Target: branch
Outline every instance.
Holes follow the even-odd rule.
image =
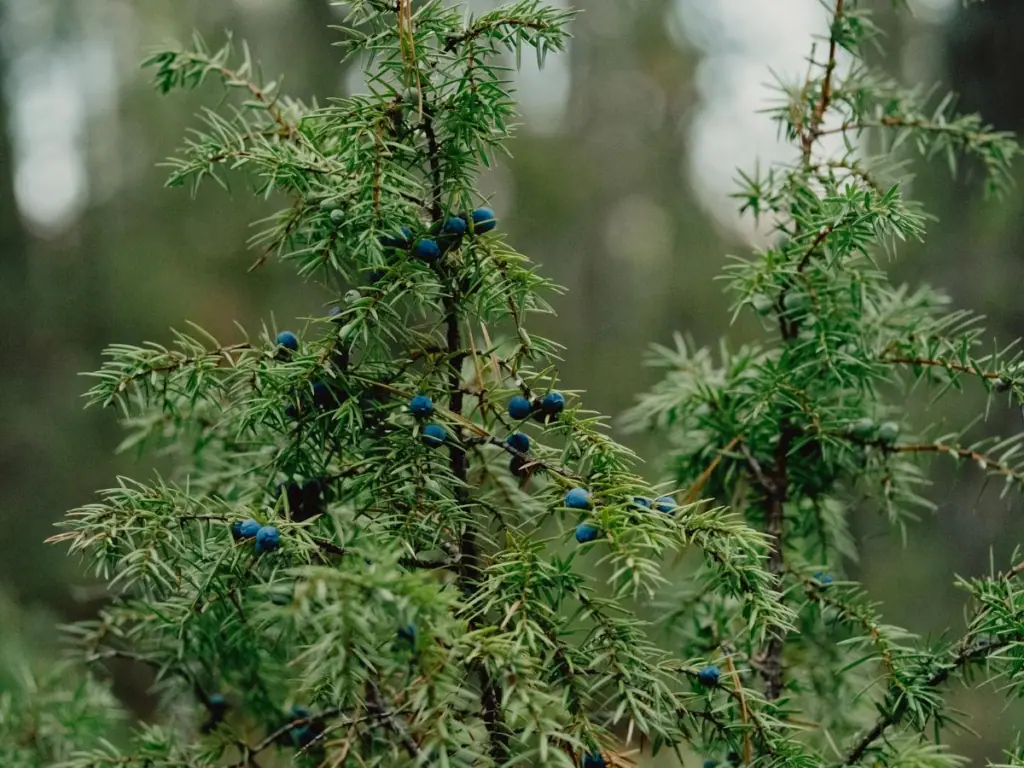
[[[980,371],[974,368],[947,360],[938,358],[896,357],[881,356],[880,361],[885,363],[906,365],[940,367],[952,372],[970,374],[992,380],[1000,378],[1000,373],[988,371]]]
[[[974,632],[969,629],[957,645],[957,651],[948,663],[919,683],[926,688],[935,688],[946,682],[953,674],[979,658],[987,657],[991,652],[1004,648],[1011,642],[1007,640],[978,644],[974,644]],[[906,703],[903,699],[889,711],[880,716],[873,726],[861,737],[849,751],[840,766],[852,766],[858,762],[872,745],[891,727],[899,723],[906,711]],[[997,576],[996,580],[1009,581],[1024,572],[1024,560],[1006,572]],[[977,612],[974,616],[975,620],[982,612]]]
[[[836,0],[830,31],[829,49],[820,99],[815,105],[813,109],[809,126],[802,138],[802,151],[805,166],[809,165],[814,142],[823,134],[822,125],[826,113],[831,103],[833,74],[837,65],[837,39],[836,28],[840,23],[844,14],[844,0]]]
[[[557,29],[557,26],[532,19],[508,17],[494,20],[484,20],[468,28],[460,34],[447,36],[444,51],[448,53],[454,52],[456,48],[462,44],[498,30],[505,26],[515,29],[528,29],[541,32]]]
[[[938,442],[929,444],[903,444],[890,447],[886,450],[896,453],[919,453],[934,452],[969,459],[975,462],[986,472],[990,471],[994,474],[1010,478],[1024,484],[1024,470],[1018,469],[999,461],[984,453],[970,449]]]

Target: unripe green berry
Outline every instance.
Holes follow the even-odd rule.
[[[867,439],[871,437],[876,431],[876,424],[874,420],[868,417],[864,417],[854,422],[850,429],[851,434],[856,438]]]
[[[880,424],[878,431],[878,437],[881,442],[888,444],[894,443],[900,434],[900,424],[890,421]]]
[[[809,295],[800,291],[792,291],[786,293],[783,300],[784,309],[788,312],[799,312],[807,310],[811,305],[811,301]]]
[[[775,306],[774,300],[769,296],[765,294],[754,294],[750,301],[753,308],[756,313],[763,316],[769,314]]]
[[[332,223],[336,226],[338,226],[343,223],[346,217],[344,211],[340,209],[335,209],[330,212],[330,218]]]

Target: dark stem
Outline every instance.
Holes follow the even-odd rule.
[[[979,659],[988,657],[992,652],[1000,650],[1008,646],[1012,640],[1019,641],[1020,637],[996,640],[992,642],[975,643],[975,631],[968,631],[958,643],[957,651],[951,660],[923,681],[923,686],[927,688],[935,688],[945,683],[954,673]],[[893,708],[882,714],[872,727],[862,735],[843,760],[840,766],[851,766],[859,762],[868,750],[888,729],[901,721],[906,711],[906,703],[898,702]],[[997,575],[996,579],[1010,581],[1024,573],[1024,560],[1010,569]],[[975,625],[982,611],[970,623]]]
[[[969,642],[970,634],[968,634],[961,643],[961,648],[951,661],[923,682],[925,688],[935,688],[946,682],[953,673],[973,662],[1007,646],[1009,641],[989,643],[971,647]],[[906,705],[902,701],[879,718],[869,731],[864,734],[846,756],[841,765],[850,766],[860,761],[868,749],[891,727],[899,723],[906,711]]]
[[[770,549],[767,569],[781,582],[785,566],[784,551],[784,507],[787,495],[788,474],[787,461],[791,443],[795,432],[785,419],[781,426],[780,438],[776,449],[770,482],[764,485],[768,491],[765,514],[765,529],[770,538]],[[777,631],[768,641],[761,654],[761,673],[765,683],[765,698],[770,701],[778,698],[782,689],[784,636]]]
[[[765,507],[765,529],[770,539],[768,568],[781,584],[785,563],[784,557],[785,535],[784,506],[787,499],[788,472],[787,465],[788,456],[793,440],[799,433],[784,413],[780,421],[780,434],[768,483],[761,481],[767,492]],[[821,136],[823,121],[832,101],[833,75],[837,65],[837,29],[844,15],[844,0],[836,0],[830,31],[830,43],[820,97],[814,105],[809,122],[801,131],[801,145],[804,167],[811,167],[811,158],[814,142]],[[760,653],[761,673],[765,683],[765,698],[770,701],[780,697],[783,681],[783,665],[784,635],[776,631]],[[784,301],[788,288],[781,292],[778,301],[778,316],[780,333],[785,343],[795,339],[799,330],[799,320],[787,317]],[[802,255],[798,265],[798,273],[802,271],[833,230],[834,226],[822,230]],[[754,462],[755,475],[759,474]]]
[[[460,291],[458,275],[447,272],[442,265],[438,270],[450,289],[444,301],[446,336],[446,350],[449,365],[448,410],[459,419],[463,416],[464,402],[464,390],[462,384],[462,367],[468,353],[463,349],[460,321]],[[472,665],[480,680],[482,715],[490,737],[490,754],[497,764],[503,764],[509,757],[509,737],[501,709],[502,691],[483,662],[477,659]],[[476,529],[472,523],[467,523],[460,538],[459,549],[458,579],[460,588],[468,598],[477,592],[481,576],[481,555]],[[432,121],[430,108],[424,102],[422,126],[428,145],[428,159],[432,183],[431,202],[431,214],[436,222],[442,218],[442,174],[440,164],[440,147]],[[453,426],[456,438],[448,443],[451,471],[457,482],[454,491],[456,501],[463,509],[471,506],[467,490],[469,463],[464,441],[464,430],[457,424]]]

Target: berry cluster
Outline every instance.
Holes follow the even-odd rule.
[[[477,235],[485,234],[496,228],[497,222],[494,212],[489,208],[483,207],[474,210],[470,213],[449,217],[442,222],[436,222],[421,236],[417,237],[409,227],[402,227],[392,234],[381,236],[378,242],[386,249],[410,251],[413,257],[428,264],[437,263],[445,253],[457,249],[467,233]]]
[[[231,531],[233,538],[237,540],[246,539],[255,539],[255,551],[257,555],[276,550],[280,544],[280,533],[276,527],[268,525],[263,525],[254,519],[250,518],[243,521],[237,521],[231,524]]]
[[[657,498],[653,503],[650,499],[639,496],[633,497],[632,502],[637,508],[646,510],[655,509],[660,512],[671,515],[675,514],[677,507],[675,499],[671,496],[666,495]],[[570,509],[581,510],[588,510],[592,508],[593,502],[591,494],[583,488],[575,487],[567,492],[564,499],[564,506]],[[601,529],[592,522],[583,522],[578,524],[575,533],[576,541],[582,544],[593,541],[600,537]]]
[[[876,441],[886,445],[892,445],[898,439],[900,432],[900,425],[893,421],[886,421],[879,425],[872,418],[866,417],[858,420],[851,425],[849,431],[854,438],[864,441]]]
[[[521,395],[514,396],[508,403],[508,413],[513,420],[521,421],[532,416],[538,423],[549,423],[557,420],[565,407],[565,398],[560,392],[552,391],[532,401]]]
[[[422,442],[431,448],[438,448],[444,445],[448,437],[448,433],[442,425],[435,423],[429,423],[424,426],[421,435]],[[410,399],[408,408],[411,414],[420,420],[430,419],[434,412],[434,405],[430,396],[419,394]]]

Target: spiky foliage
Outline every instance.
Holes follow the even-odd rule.
[[[68,759],[77,746],[115,737],[121,720],[119,708],[109,690],[83,672],[80,666],[67,659],[61,660],[53,642],[53,618],[41,613],[19,610],[6,594],[0,593],[0,765],[16,768],[47,768]]]
[[[503,62],[532,47],[540,58],[563,47],[570,14],[524,0],[472,18],[440,2],[350,1],[342,38],[349,55],[363,57],[369,93],[311,107],[255,79],[249,53],[203,46],[157,52],[149,61],[161,92],[219,81],[228,89],[228,102],[207,113],[172,165],[170,184],[191,187],[241,174],[282,207],[255,238],[259,266],[275,255],[334,294],[334,314],[317,307],[296,342],[267,329],[224,343],[195,328],[166,345],[113,346],[89,396],[90,404],[115,407],[128,431],[124,446],[158,452],[174,463],[174,473],[143,482],[122,479],[95,502],[72,512],[55,538],[83,557],[116,596],[97,621],[76,627],[89,659],[127,658],[156,669],[166,711],[192,711],[191,726],[156,724],[140,730],[130,745],[86,748],[62,764],[70,768],[135,764],[162,766],[266,765],[272,752],[295,764],[386,766],[578,765],[585,753],[621,765],[630,739],[678,747],[710,723],[729,736],[728,717],[743,717],[778,754],[797,753],[754,692],[740,690],[735,675],[722,678],[728,701],[712,710],[699,672],[710,660],[664,652],[636,611],[647,601],[671,595],[671,564],[690,548],[703,560],[698,579],[743,619],[735,639],[755,644],[796,628],[764,563],[765,537],[738,517],[690,499],[644,503],[662,494],[634,472],[635,456],[608,437],[602,417],[585,410],[578,392],[556,399],[558,345],[527,331],[530,316],[550,311],[545,297],[556,290],[489,222],[474,181],[508,139],[513,112]],[[538,405],[526,419],[510,419],[506,403],[517,394]],[[527,454],[505,438],[514,430],[530,434]],[[591,541],[577,545],[573,531],[588,522]]]
[[[989,574],[958,581],[966,596],[967,625],[959,639],[926,642],[886,622],[877,603],[842,573],[859,551],[849,529],[850,514],[868,504],[884,511],[899,536],[918,513],[930,510],[923,462],[935,455],[1002,481],[1006,493],[1020,493],[1024,484],[1020,434],[971,442],[964,430],[947,435],[909,421],[910,403],[930,387],[938,398],[974,379],[990,394],[1020,400],[1020,353],[1014,344],[992,351],[974,313],[948,310],[948,300],[939,290],[892,285],[884,268],[901,242],[923,238],[927,217],[906,195],[899,173],[909,150],[945,158],[954,170],[964,158],[993,194],[1007,188],[1009,163],[1020,151],[1012,136],[988,128],[979,117],[954,114],[949,96],[930,106],[926,95],[889,82],[867,66],[862,53],[877,40],[865,2],[831,0],[828,38],[813,51],[805,80],[781,84],[773,117],[794,148],[792,160],[757,175],[740,175],[739,204],[774,233],[774,246],[731,261],[725,279],[734,299],[734,318],[748,312],[762,321],[763,340],[737,348],[700,349],[680,338],[674,348],[657,348],[652,359],[668,373],[628,416],[632,428],[664,430],[673,438],[669,461],[676,483],[702,492],[770,537],[768,566],[779,580],[785,606],[796,613],[795,631],[776,632],[764,643],[746,633],[746,621],[730,598],[689,587],[669,603],[665,624],[675,644],[695,656],[717,657],[736,669],[736,686],[763,690],[763,699],[747,695],[742,711],[724,693],[714,697],[711,709],[728,730],[711,720],[694,738],[705,754],[733,753],[758,764],[791,764],[796,743],[812,764],[956,766],[966,762],[942,746],[942,739],[961,723],[944,704],[945,687],[956,679],[975,684],[994,679],[1010,698],[1021,695],[1024,654],[1024,562],[1018,558]],[[769,717],[774,731],[766,736],[757,724]]]

